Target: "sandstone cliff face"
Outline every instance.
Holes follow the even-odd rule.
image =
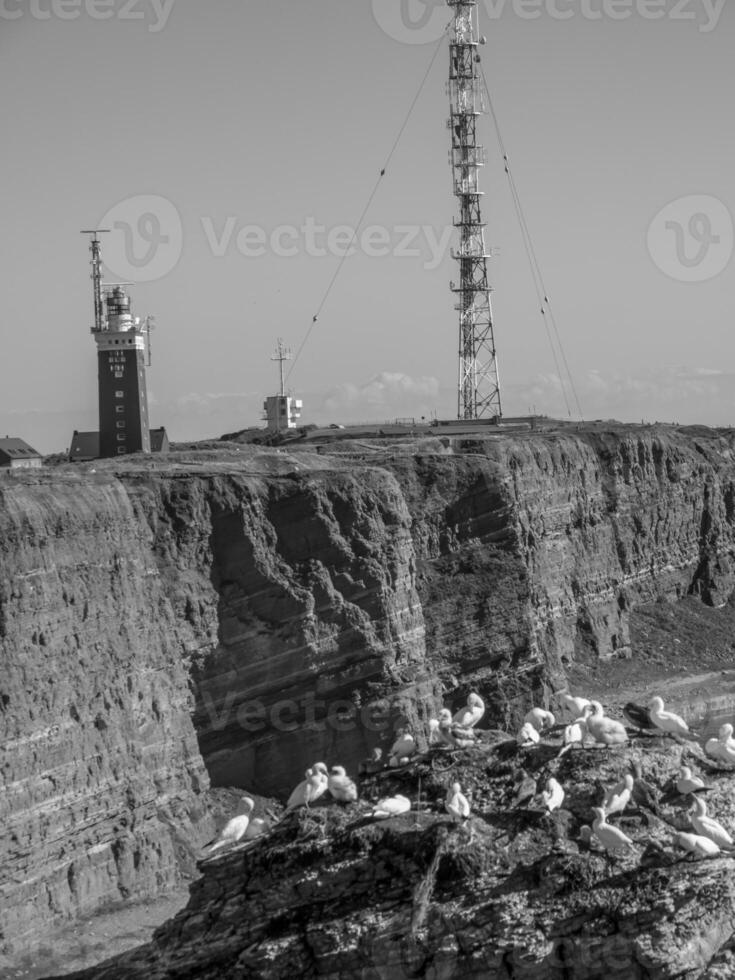
[[[192,705],[174,617],[154,561],[150,530],[137,518],[126,491],[115,479],[53,478],[4,479],[0,491],[0,635],[2,671],[0,683],[0,944],[23,947],[42,937],[38,926],[56,917],[81,916],[123,898],[156,894],[177,878],[180,866],[192,868],[191,853],[207,822],[201,794],[209,785],[191,719]]]
[[[23,941],[39,921],[91,911],[113,898],[161,890],[192,864],[188,853],[212,828],[203,794],[209,781],[283,795],[317,757],[353,765],[374,745],[388,745],[395,721],[421,726],[443,687],[455,703],[471,687],[478,687],[489,703],[488,724],[511,724],[531,700],[547,702],[564,683],[564,668],[575,659],[629,654],[629,612],[639,601],[693,592],[716,604],[731,592],[735,490],[731,444],[722,436],[680,434],[667,429],[497,437],[445,445],[437,454],[384,453],[381,460],[267,452],[195,463],[97,465],[96,471],[3,477],[0,513],[0,706],[3,899],[0,926],[5,944]]]

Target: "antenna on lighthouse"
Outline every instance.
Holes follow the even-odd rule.
[[[451,150],[454,192],[459,201],[459,218],[453,221],[459,232],[459,247],[451,254],[459,262],[460,284],[450,283],[450,289],[456,294],[459,326],[458,419],[498,418],[502,416],[498,371],[486,260],[492,256],[485,245],[480,203],[483,192],[479,190],[478,174],[485,161],[484,149],[477,141],[477,119],[486,112],[481,84],[479,47],[486,39],[478,37],[477,0],[446,0],[454,12],[454,23],[450,35],[450,64],[449,75]]]
[[[90,246],[92,273],[95,324],[92,329],[92,333],[103,331],[105,323],[102,296],[102,279],[101,270],[100,241],[97,236],[103,233],[109,233],[111,229],[95,229],[93,230],[83,230],[79,233],[91,236]]]
[[[290,360],[292,356],[291,350],[285,347],[281,338],[278,338],[276,352],[275,356],[271,357],[271,361],[279,361],[280,387],[280,396],[285,396],[284,362]]]

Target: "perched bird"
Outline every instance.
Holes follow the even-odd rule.
[[[453,717],[453,722],[458,725],[465,728],[471,728],[477,725],[485,713],[485,704],[478,694],[472,692],[468,694],[466,706],[458,710]]]
[[[679,832],[674,835],[673,841],[675,846],[687,851],[696,857],[707,857],[714,856],[721,853],[720,846],[708,837],[697,834],[685,832]]]
[[[677,714],[664,710],[664,701],[660,696],[654,696],[649,703],[649,710],[652,723],[659,729],[667,733],[686,737],[689,733],[689,727],[685,721]]]
[[[608,789],[603,800],[602,808],[605,813],[606,818],[615,813],[622,813],[630,800],[633,791],[634,783],[634,778],[630,773],[626,773],[618,783]]]
[[[708,838],[713,841],[723,850],[729,850],[733,848],[733,841],[731,836],[723,826],[715,819],[707,815],[707,808],[704,800],[695,796],[693,808],[690,812],[692,826],[697,834]]]
[[[554,777],[550,777],[547,781],[546,788],[541,794],[543,803],[546,809],[551,812],[560,808],[565,796],[563,788]]]
[[[563,746],[558,755],[561,756],[567,752],[575,745],[583,745],[585,736],[587,735],[587,727],[585,717],[580,717],[571,723],[565,726],[563,734]]]
[[[346,803],[356,801],[358,797],[358,792],[355,782],[347,776],[346,771],[343,766],[332,766],[327,785],[328,791],[335,800]]]
[[[717,738],[710,738],[705,745],[705,753],[712,758],[726,762],[735,763],[735,739],[732,738],[733,732],[733,725],[726,723],[720,727]]]
[[[370,757],[364,760],[359,764],[358,771],[360,775],[372,774],[381,771],[384,767],[382,759],[382,749],[375,746]]]
[[[413,736],[407,728],[399,728],[397,731],[397,737],[390,749],[388,763],[390,767],[396,767],[408,763],[409,759],[416,751],[416,744]]]
[[[677,792],[683,795],[690,794],[711,789],[711,787],[707,787],[701,778],[693,775],[690,767],[682,765],[679,771],[679,776],[675,784]]]
[[[442,742],[440,731],[440,721],[436,718],[431,718],[429,721],[429,744],[431,745],[438,744]]]
[[[247,829],[243,839],[250,840],[262,836],[270,831],[271,827],[271,821],[266,817],[255,817],[250,819]]]
[[[304,780],[297,785],[289,796],[286,807],[286,812],[300,806],[308,807],[326,791],[328,780],[321,771],[315,771],[315,767],[306,770]]]
[[[534,726],[530,722],[525,722],[521,728],[516,738],[518,745],[522,747],[526,747],[540,743],[540,735]]]
[[[630,726],[640,731],[647,730],[655,730],[656,727],[652,721],[650,713],[648,708],[631,701],[625,704],[622,709],[623,716]]]
[[[446,707],[440,710],[439,719],[439,735],[443,742],[453,748],[465,748],[476,744],[476,735],[473,729],[457,725],[453,721],[451,713]]]
[[[524,723],[532,725],[539,734],[555,725],[555,717],[552,712],[540,708],[534,707],[528,711],[524,717]]]
[[[585,710],[584,715],[589,733],[595,740],[608,746],[623,744],[627,741],[627,733],[623,724],[604,715],[602,706],[598,701],[593,701]]]
[[[583,713],[585,708],[592,703],[588,699],[580,697],[576,697],[569,694],[564,694],[563,698],[566,707],[573,718],[579,718]]]
[[[596,807],[592,809],[595,816],[592,826],[592,830],[594,834],[608,853],[613,853],[627,848],[634,850],[633,841],[622,831],[617,827],[607,824],[604,811],[601,807]]]
[[[463,823],[469,819],[471,812],[470,804],[466,796],[462,793],[460,783],[454,782],[448,791],[445,800],[445,807],[448,813],[453,816],[458,823]]]
[[[657,815],[659,811],[658,797],[654,789],[642,776],[642,769],[640,763],[636,760],[630,761],[630,767],[634,778],[634,782],[631,797],[632,801],[639,807],[645,807]]]
[[[241,806],[245,812],[229,820],[216,838],[204,845],[206,847],[211,847],[212,852],[221,847],[227,846],[238,842],[243,839],[247,831],[250,820],[250,815],[254,807],[254,800],[244,795],[241,799]]]
[[[411,807],[410,800],[399,794],[395,796],[383,798],[376,803],[373,809],[371,816],[376,819],[385,819],[403,814],[409,811]]]

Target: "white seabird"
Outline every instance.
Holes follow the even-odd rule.
[[[679,776],[675,784],[677,792],[683,795],[691,794],[703,790],[709,789],[700,777],[693,775],[690,767],[683,765],[679,771]]]
[[[346,771],[343,766],[332,766],[331,772],[328,778],[328,791],[335,800],[346,803],[356,801],[358,797],[357,787],[355,783],[351,778],[347,776]]]
[[[448,791],[445,800],[445,809],[454,817],[457,822],[461,823],[469,819],[471,812],[470,804],[466,796],[462,793],[460,783],[454,782]]]
[[[289,796],[286,807],[287,811],[300,806],[308,807],[326,791],[328,780],[321,771],[311,768],[306,770],[304,780],[297,785]]]
[[[458,710],[453,717],[453,722],[465,728],[471,728],[478,724],[486,712],[485,705],[481,697],[475,691],[468,694],[466,706]]]
[[[604,715],[602,706],[598,701],[593,701],[585,710],[584,715],[588,731],[595,740],[608,746],[624,744],[628,738],[626,730],[623,724]]]
[[[622,813],[630,800],[634,785],[634,778],[632,774],[626,773],[618,783],[608,789],[603,800],[602,807],[605,813],[606,817],[616,813]]]
[[[388,764],[392,767],[396,767],[407,763],[412,755],[416,752],[416,745],[412,734],[405,728],[399,728],[397,731],[397,737],[390,750]]]
[[[516,738],[518,745],[522,747],[526,747],[540,743],[540,735],[534,726],[528,722],[524,722]]]
[[[271,827],[271,823],[267,817],[256,817],[250,819],[247,829],[243,839],[251,840],[264,835],[270,831]]]
[[[588,699],[567,694],[563,694],[563,699],[566,706],[573,718],[579,718],[583,713],[585,708],[592,703]]]
[[[382,770],[384,766],[382,759],[382,749],[376,746],[372,751],[371,756],[360,763],[358,769],[359,774],[371,774]]]
[[[547,781],[546,788],[541,794],[544,806],[550,813],[560,808],[565,796],[563,788],[554,777],[550,777]]]
[[[586,718],[580,717],[571,723],[565,726],[563,734],[563,746],[558,756],[561,756],[567,752],[575,745],[583,745],[585,736],[587,735],[587,731]]]
[[[657,728],[667,733],[683,736],[689,735],[689,727],[682,717],[672,712],[664,710],[664,702],[661,697],[656,696],[650,700],[648,707],[651,720]]]
[[[409,811],[411,807],[410,800],[402,795],[398,794],[392,797],[387,797],[380,800],[374,806],[371,816],[376,819],[385,819],[403,814]]]
[[[604,811],[601,807],[596,807],[592,809],[595,816],[592,826],[592,831],[606,851],[610,853],[626,849],[635,850],[633,842],[626,834],[617,827],[607,824]]]
[[[530,724],[535,728],[537,732],[541,733],[554,726],[556,722],[555,717],[552,712],[546,710],[541,708],[534,707],[528,711],[524,717],[524,723]]]
[[[451,712],[446,708],[442,708],[439,715],[439,736],[443,742],[453,748],[466,748],[476,744],[476,734],[472,728],[465,728],[454,723],[452,717]]]
[[[726,829],[715,819],[707,815],[707,809],[705,801],[695,795],[694,800],[693,811],[690,811],[692,825],[696,833],[713,841],[723,850],[729,850],[733,848],[733,839]]]
[[[675,846],[687,851],[695,856],[702,857],[714,856],[721,853],[720,846],[708,837],[702,835],[685,832],[679,832],[675,834],[673,839]]]
[[[254,807],[254,800],[244,795],[241,799],[241,805],[245,812],[229,820],[216,838],[204,845],[206,847],[211,847],[212,852],[221,847],[237,843],[244,837],[247,831],[250,820],[250,815]]]
[[[726,723],[720,727],[717,738],[710,738],[705,745],[705,753],[712,758],[718,759],[726,762],[735,763],[735,739],[732,738],[733,732],[733,725]]]

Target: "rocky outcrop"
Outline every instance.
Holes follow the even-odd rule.
[[[331,980],[387,980],[475,978],[479,980],[691,980],[716,975],[717,962],[728,963],[727,949],[735,936],[735,888],[729,856],[691,862],[672,843],[676,830],[689,827],[685,801],[669,798],[652,809],[631,804],[624,814],[609,819],[634,841],[630,850],[611,858],[579,834],[604,786],[617,781],[632,759],[641,764],[646,779],[658,794],[678,768],[681,749],[650,738],[620,754],[578,749],[558,760],[550,743],[524,752],[507,742],[445,758],[440,750],[402,773],[366,781],[362,791],[370,798],[398,790],[423,804],[419,811],[380,824],[370,820],[367,801],[345,807],[326,802],[288,816],[267,839],[204,862],[186,909],[157,931],[152,943],[69,980],[166,980],[235,977],[286,980],[294,975]],[[543,785],[551,771],[567,790],[561,811],[545,813],[538,798],[520,806],[514,800],[522,765]],[[442,807],[447,785],[457,778],[472,797],[474,814],[468,827],[454,825]],[[708,810],[727,822],[733,820],[732,773],[716,773]]]
[[[191,851],[213,827],[204,796],[209,781],[281,796],[316,758],[338,758],[351,768],[373,745],[386,745],[401,718],[419,732],[440,693],[454,701],[475,686],[488,700],[488,725],[512,725],[531,700],[550,703],[574,660],[630,656],[630,612],[641,601],[692,594],[719,605],[733,588],[734,467],[730,434],[596,428],[430,443],[349,456],[251,451],[171,457],[170,462],[112,461],[68,472],[9,475],[0,480],[0,681],[2,909],[0,923],[5,946],[27,942],[39,922],[91,912],[114,899],[160,891],[191,867]]]

